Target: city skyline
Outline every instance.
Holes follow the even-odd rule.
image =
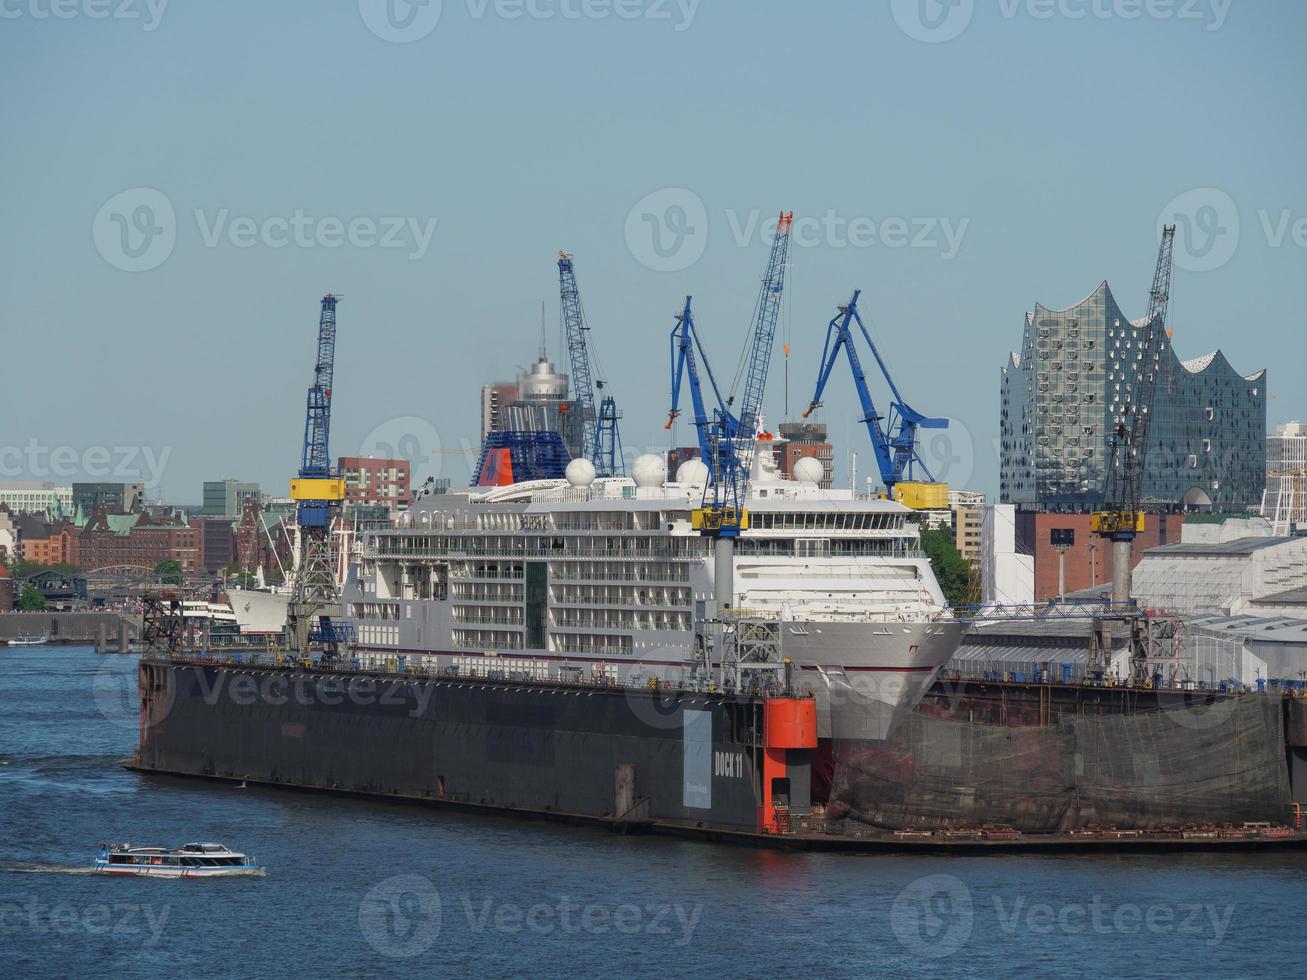
[[[663,5],[670,18],[503,18],[496,9],[449,5],[425,36],[387,39],[364,3],[325,8],[312,18],[236,4],[217,11],[166,4],[158,19],[35,18],[20,10],[0,39],[12,93],[0,119],[22,137],[0,149],[14,185],[0,257],[12,274],[8,308],[14,364],[59,352],[62,396],[34,371],[11,374],[3,480],[141,479],[155,496],[185,500],[207,479],[234,473],[272,489],[294,474],[318,299],[327,290],[342,296],[332,455],[415,451],[414,475],[465,480],[477,455],[479,385],[511,375],[537,351],[540,301],[547,301],[556,360],[557,250],[572,252],[595,342],[621,410],[627,454],[686,443],[688,429],[665,434],[667,334],[687,293],[719,373],[732,378],[766,255],[768,223],[782,207],[797,214],[782,328],[789,365],[776,353],[767,394],[768,423],[797,417],[811,395],[825,322],[854,287],[894,373],[916,407],[954,420],[948,443],[922,449],[953,460],[941,479],[997,495],[998,367],[1035,300],[1063,309],[1108,279],[1127,316],[1143,315],[1158,226],[1164,218],[1181,224],[1171,318],[1182,358],[1221,348],[1241,371],[1270,370],[1269,426],[1307,414],[1291,373],[1274,370],[1307,354],[1297,323],[1306,232],[1294,164],[1307,146],[1277,67],[1291,68],[1303,10],[1199,5],[1207,17],[1041,16],[1032,4],[974,5],[955,37],[903,21],[901,4],[811,12],[758,3],[746,19],[714,5]],[[841,485],[851,450],[870,461],[850,381],[837,377],[824,407]],[[864,55],[830,60],[828,42],[835,27],[858,38]],[[486,78],[472,44],[494,43],[504,54],[493,78]],[[1100,49],[1145,71],[1093,70]],[[617,70],[633,75],[619,102],[602,81]],[[569,119],[587,123],[584,148],[568,138]],[[99,163],[90,178],[70,170],[90,153]]]

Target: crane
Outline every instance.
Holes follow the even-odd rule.
[[[339,643],[347,638],[345,624],[333,623],[333,615],[339,616],[339,598],[330,545],[331,526],[344,498],[344,481],[330,462],[329,437],[336,334],[337,297],[329,293],[322,298],[313,381],[308,390],[302,457],[298,477],[290,482],[290,496],[296,503],[300,555],[288,608],[289,647],[298,660],[308,658],[310,640],[321,640],[326,656],[335,657]]]
[[[935,481],[917,450],[917,433],[919,429],[942,429],[948,426],[948,419],[927,417],[913,409],[906,403],[859,314],[857,304],[861,291],[855,289],[849,302],[839,307],[836,316],[829,321],[821,367],[814,395],[802,417],[806,418],[821,405],[821,398],[841,350],[845,352],[852,373],[862,412],[861,421],[865,423],[870,436],[881,479],[888,496],[915,508],[947,507],[947,486]],[[890,388],[892,396],[888,418],[880,415],[874,404],[851,330],[853,321],[857,324]],[[916,481],[917,469],[926,477],[926,482]]]
[[[587,337],[590,328],[586,322],[577,285],[572,256],[560,250],[558,261],[562,318],[569,352],[576,404],[581,415],[583,453],[591,459],[598,476],[607,477],[625,475],[617,420],[622,416],[612,395],[603,395],[596,410],[596,391],[602,393],[605,386],[603,379],[595,379]]]
[[[692,525],[703,534],[714,537],[714,586],[719,608],[732,605],[734,539],[749,525],[745,505],[757,439],[756,434],[779,314],[788,254],[793,212],[780,212],[767,267],[761,284],[746,352],[747,362],[741,405],[738,418],[723,409],[719,424],[713,433],[707,462],[708,476],[704,490],[703,506],[692,514]]]
[[[1133,389],[1121,406],[1110,441],[1110,455],[1102,507],[1091,515],[1091,531],[1112,543],[1112,600],[1114,605],[1123,605],[1131,601],[1131,547],[1135,538],[1145,528],[1145,518],[1140,506],[1144,460],[1161,352],[1160,338],[1165,327],[1173,265],[1174,225],[1163,227],[1143,335],[1139,340]]]
[[[713,431],[720,432],[729,425],[738,426],[738,422],[729,416],[711,368],[694,325],[692,310],[692,296],[687,296],[682,314],[676,316],[676,324],[671,333],[672,403],[665,429],[670,430],[680,414],[679,404],[682,381],[688,378],[694,415],[694,426],[702,460],[707,464],[711,461],[714,449]],[[715,399],[712,418],[708,416],[698,365],[701,360]]]

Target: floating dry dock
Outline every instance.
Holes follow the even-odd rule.
[[[868,851],[1131,850],[1224,850],[1302,846],[1307,840],[1291,802],[1270,819],[1239,819],[1120,829],[1120,823],[1032,831],[1004,823],[917,821],[917,826],[874,826],[840,798],[813,800],[833,751],[819,742],[812,700],[605,684],[541,682],[510,677],[468,678],[449,672],[375,672],[328,665],[210,658],[188,654],[169,659],[143,657],[139,669],[141,708],[140,746],[129,766],[139,772],[218,779],[417,802],[481,811],[502,811],[637,832],[672,834],[769,847]],[[858,751],[890,751],[870,744]]]

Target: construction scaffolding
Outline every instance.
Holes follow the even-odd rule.
[[[965,703],[950,717],[913,713],[885,742],[836,741],[830,817],[883,828],[942,828],[999,824],[1027,832],[1062,832],[1091,827],[1150,829],[1200,823],[1282,822],[1291,798],[1280,700],[1258,695],[1226,696],[1200,693],[1191,701],[1127,714],[1064,714],[1048,725],[982,724],[968,718]]]

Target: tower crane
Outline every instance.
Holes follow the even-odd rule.
[[[1131,601],[1131,545],[1145,526],[1145,516],[1140,507],[1144,461],[1161,353],[1161,338],[1165,329],[1172,273],[1175,225],[1163,227],[1143,335],[1136,346],[1137,366],[1132,390],[1120,405],[1110,442],[1110,455],[1102,507],[1091,515],[1091,531],[1112,543],[1112,601],[1114,605],[1123,605]]]
[[[821,367],[814,395],[802,417],[806,418],[821,405],[822,395],[841,350],[845,352],[852,373],[862,412],[861,421],[865,423],[870,436],[881,479],[888,496],[914,508],[947,507],[947,486],[935,481],[916,448],[918,429],[942,429],[948,426],[948,419],[927,417],[910,407],[903,398],[857,309],[861,290],[855,290],[848,304],[839,307],[836,316],[829,322]],[[853,322],[857,324],[890,388],[892,395],[888,419],[876,410],[850,327]],[[917,481],[918,469],[927,482]]]
[[[692,514],[692,525],[703,534],[714,537],[714,585],[719,609],[732,604],[734,539],[748,526],[748,515],[745,505],[757,439],[756,434],[779,314],[787,262],[793,212],[780,212],[766,271],[761,283],[746,354],[748,361],[738,419],[724,410],[707,458],[708,476],[704,490],[703,506]]]
[[[311,640],[322,641],[325,656],[335,657],[339,643],[347,638],[345,624],[332,622],[339,614],[339,598],[330,540],[332,525],[344,499],[344,480],[331,464],[329,438],[336,330],[337,297],[329,293],[322,298],[313,381],[308,390],[302,458],[298,476],[290,482],[290,496],[296,503],[300,555],[288,608],[288,629],[290,648],[297,659],[307,659]]]
[[[583,451],[594,465],[598,476],[607,477],[625,475],[617,420],[622,416],[612,395],[604,394],[596,410],[596,391],[602,393],[605,386],[604,380],[594,378],[587,334],[590,329],[585,319],[575,275],[573,257],[560,250],[558,261],[562,318],[566,335],[576,402],[581,415],[583,436],[582,443]]]

